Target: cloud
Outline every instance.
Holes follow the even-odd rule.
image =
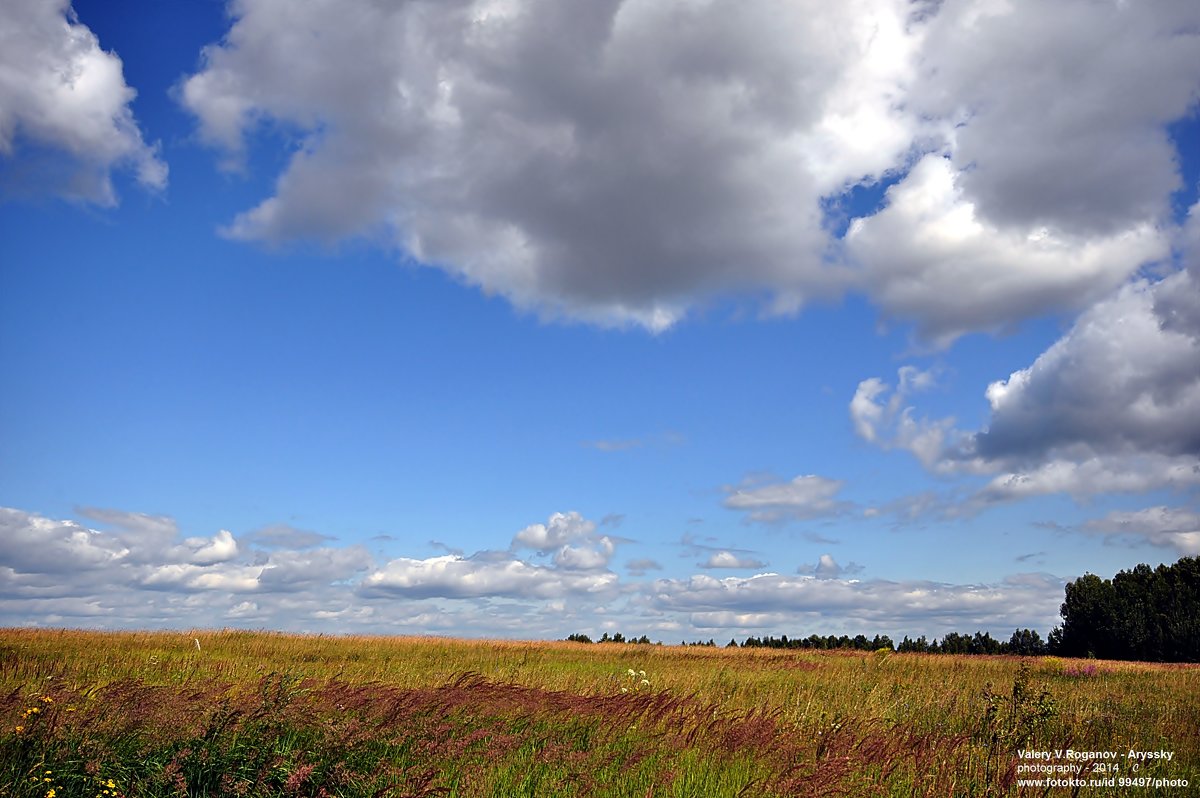
[[[511,546],[512,551],[524,548],[534,549],[543,555],[554,552],[552,560],[557,567],[573,570],[593,570],[606,568],[615,550],[619,537],[596,535],[597,524],[585,518],[576,511],[564,513],[553,513],[546,524],[532,524],[519,531],[513,538]]]
[[[572,594],[593,594],[612,591],[617,581],[616,575],[609,572],[596,573],[531,565],[516,559],[501,561],[480,561],[448,555],[422,560],[399,558],[390,561],[364,578],[360,589],[365,596],[391,595],[421,598],[459,598],[500,597],[534,599],[560,598]]]
[[[334,540],[333,537],[309,530],[299,529],[286,524],[276,524],[263,527],[243,537],[246,542],[271,548],[292,549],[303,549],[317,546],[324,542]]]
[[[83,506],[74,508],[76,513],[93,521],[116,527],[121,538],[136,547],[147,547],[155,549],[165,548],[174,542],[179,532],[176,522],[168,516],[123,511],[112,509]]]
[[[807,566],[801,566],[797,568],[797,573],[827,579],[853,575],[864,570],[863,566],[851,562],[843,567],[829,554],[822,554],[816,564]]]
[[[1192,327],[1183,309],[1200,294],[1200,286],[1189,271],[1177,271],[1157,281],[1141,280],[1129,284],[1083,313],[1070,330],[1028,367],[988,386],[986,395],[991,408],[990,423],[948,454],[948,463],[1001,472],[979,494],[983,502],[1060,492],[1081,496],[1110,492],[1143,492],[1159,488],[1191,490],[1200,484],[1200,328]]]
[[[801,475],[789,481],[755,485],[746,482],[740,487],[725,487],[727,495],[722,504],[727,508],[746,512],[750,522],[775,523],[787,520],[801,520],[836,515],[846,511],[851,505],[835,498],[843,486],[843,482],[816,475]]]
[[[565,545],[555,553],[553,561],[556,567],[573,570],[593,570],[606,568],[615,550],[615,542],[610,538],[605,536],[587,545],[576,546]]]
[[[1083,524],[1082,531],[1095,535],[1120,537],[1132,542],[1147,542],[1156,546],[1172,549],[1181,555],[1188,556],[1200,555],[1200,514],[1189,510],[1158,505],[1135,511],[1114,511],[1101,518],[1091,520]]]
[[[922,77],[909,97],[915,111],[955,125],[949,136],[954,168],[978,213],[1002,229],[1055,229],[1069,235],[1108,235],[1131,229],[1131,222],[1156,219],[1166,213],[1170,194],[1181,186],[1176,157],[1163,125],[1190,113],[1200,95],[1200,72],[1194,55],[1200,43],[1200,7],[1184,2],[1145,4],[1068,0],[1050,6],[1033,3],[997,3],[986,0],[948,0],[928,20],[923,48]]]
[[[795,9],[762,0],[732,4],[599,2],[583,13],[544,0],[504,3],[388,4],[347,9],[312,3],[280,15],[272,0],[245,0],[224,42],[205,48],[202,70],[182,83],[181,98],[200,121],[201,136],[237,157],[252,126],[267,118],[299,130],[304,139],[268,198],[227,226],[234,238],[275,241],[311,236],[337,238],[383,228],[408,255],[542,314],[661,329],[677,321],[690,305],[718,292],[777,287],[802,296],[829,295],[847,277],[825,261],[820,197],[889,166],[909,145],[908,120],[897,109],[897,95],[912,55],[905,3],[895,0]]]
[[[1194,296],[1200,288],[1182,271],[1155,283],[1138,280],[1085,312],[1070,331],[1029,366],[989,386],[986,394],[991,408],[990,427],[973,438],[972,454],[988,459],[1018,459],[1081,447],[1098,454],[1132,452],[1170,456],[1200,454],[1200,341],[1187,331],[1164,325],[1154,308],[1158,297]]]
[[[237,542],[228,530],[220,530],[212,539],[196,538],[189,538],[184,541],[184,545],[192,549],[189,558],[190,562],[200,565],[209,565],[228,561],[234,559],[239,552]]]
[[[647,558],[640,558],[628,561],[625,565],[627,572],[632,576],[644,576],[648,571],[655,570],[662,570],[663,566],[655,560]]]
[[[160,189],[166,186],[168,168],[157,156],[156,148],[145,144],[130,107],[136,92],[125,83],[120,58],[102,49],[94,33],[78,21],[67,0],[13,0],[5,5],[5,24],[0,37],[0,188],[15,195],[48,193],[107,206],[117,204],[111,175],[115,169],[132,168],[139,182],[147,188]]]
[[[213,538],[191,537],[178,541],[179,529],[174,519],[167,516],[92,507],[76,507],[76,513],[97,522],[117,528],[111,536],[127,549],[125,556],[133,563],[166,561],[191,563],[198,565],[210,565],[234,559],[240,553],[237,542],[229,530],[220,530]]]
[[[110,536],[88,529],[73,521],[56,521],[11,508],[0,508],[0,561],[15,574],[49,574],[53,575],[74,574],[100,569],[126,559],[130,550],[120,541]]]
[[[882,631],[892,635],[985,629],[1006,629],[1019,627],[1048,628],[1057,617],[1065,581],[1043,574],[1014,575],[997,584],[955,585],[923,581],[892,582],[883,580],[855,581],[762,573],[756,576],[716,578],[706,575],[655,581],[650,589],[652,605],[665,612],[687,613],[690,623],[697,628],[736,630],[747,628],[765,628],[825,631],[832,620],[857,629]]]
[[[903,365],[898,371],[898,384],[894,389],[880,378],[870,378],[860,382],[850,403],[849,410],[856,432],[861,438],[884,449],[900,448],[911,452],[928,468],[936,468],[944,454],[955,423],[952,418],[933,421],[914,418],[914,408],[907,404],[912,394],[929,388],[935,384],[934,373]]]
[[[558,548],[568,543],[592,537],[596,529],[596,524],[586,519],[576,511],[552,514],[546,524],[537,523],[528,526],[517,533],[512,542],[513,548],[530,548],[545,552]]]
[[[902,181],[887,190],[887,206],[874,216],[853,220],[844,240],[849,256],[864,267],[871,295],[888,316],[916,322],[918,337],[944,346],[963,333],[978,330],[999,330],[1021,320],[1061,309],[1081,309],[1117,287],[1140,266],[1169,255],[1169,240],[1151,222],[1139,220],[1127,228],[1108,234],[1066,232],[1052,227],[1003,228],[985,219],[959,185],[964,179],[948,158],[930,154],[917,163]]]
[[[953,419],[919,418],[908,400],[918,387],[913,367],[901,368],[898,387],[894,391],[878,377],[861,381],[849,406],[858,436],[883,448],[900,448],[912,452],[929,471],[946,476],[986,475],[990,478],[957,511],[970,513],[992,504],[1063,492],[1079,499],[1103,493],[1141,493],[1162,488],[1191,491],[1200,485],[1200,317],[1192,310],[1200,305],[1200,285],[1195,274],[1200,255],[1191,240],[1199,223],[1194,208],[1185,227],[1176,236],[1177,263],[1163,277],[1132,280],[1082,312],[1064,335],[1026,367],[988,385],[985,394],[991,412],[985,426],[975,432],[958,429]]]
[[[1192,457],[1166,457],[1159,455],[1115,455],[1099,457],[1085,457],[1077,460],[1056,457],[1023,469],[1004,472],[994,477],[971,497],[968,509],[977,509],[990,504],[1013,501],[1053,494],[1067,494],[1081,500],[1090,496],[1114,493],[1143,493],[1164,488],[1188,490],[1200,485],[1200,465]]]
[[[186,563],[175,563],[152,566],[142,571],[138,582],[140,586],[152,589],[189,591],[218,591],[234,593],[256,592],[259,586],[259,577],[263,570],[261,566],[242,565],[220,568],[213,568]]]
[[[641,447],[644,443],[639,439],[626,439],[624,440],[603,440],[587,441],[582,444],[583,446],[596,449],[603,452],[619,452]]]
[[[740,556],[730,551],[722,550],[712,553],[707,560],[697,564],[699,568],[712,569],[755,569],[764,567],[766,563],[755,558]]]
[[[943,344],[970,330],[1002,329],[1015,321],[1059,309],[1079,310],[1115,289],[1140,266],[1169,256],[1169,237],[1163,223],[1170,215],[1170,195],[1182,186],[1176,154],[1165,125],[1194,111],[1200,92],[1200,72],[1193,57],[1200,42],[1200,12],[1194,4],[1166,3],[1153,5],[1071,0],[1051,7],[1030,3],[994,3],[983,0],[947,0],[923,24],[920,73],[907,95],[908,109],[930,121],[937,142],[888,193],[885,210],[854,222],[846,238],[847,254],[864,268],[869,293],[889,316],[915,322],[920,337]]]
[[[342,548],[325,547],[298,551],[283,551],[271,553],[264,563],[258,578],[258,587],[264,591],[281,591],[285,592],[305,590],[351,579],[375,565],[373,559],[367,550],[361,546],[355,545]]]
[[[544,565],[523,561],[511,551],[483,551],[471,556],[401,557],[380,561],[359,545],[294,550],[238,552],[232,559],[206,563],[194,561],[197,548],[177,540],[154,550],[155,559],[135,559],[117,537],[122,531],[100,531],[10,508],[0,510],[0,625],[47,625],[110,628],[184,628],[228,625],[296,631],[443,632],[459,635],[560,638],[573,631],[634,629],[682,635],[767,628],[777,633],[856,630],[893,634],[927,634],[988,628],[999,634],[1019,625],[1047,629],[1061,600],[1063,581],[1043,574],[1015,575],[993,585],[951,585],[927,582],[846,581],[855,566],[841,567],[826,554],[815,568],[822,578],[773,574],[718,579],[704,573],[682,579],[624,582],[610,570],[571,560],[571,549]],[[702,548],[715,564],[761,567],[733,549]],[[130,524],[167,525],[168,517],[104,511]],[[662,567],[646,559],[628,562],[629,574]],[[221,532],[200,541],[222,543]]]
[[[730,546],[712,545],[718,543],[718,539],[713,536],[699,536],[689,533],[683,533],[679,542],[681,551],[679,557],[684,558],[700,555],[726,554],[745,555],[756,554],[752,550]]]
[[[312,4],[280,16],[271,0],[247,0],[223,43],[206,48],[202,70],[182,83],[181,98],[200,121],[201,135],[237,158],[253,125],[268,118],[299,129],[306,140],[278,181],[274,195],[232,221],[227,230],[233,237],[273,241],[312,236],[336,238],[384,228],[410,256],[540,313],[658,329],[671,325],[694,303],[724,291],[779,289],[800,297],[835,293],[848,277],[826,262],[820,198],[865,175],[882,173],[909,146],[908,121],[898,109],[898,94],[913,54],[905,4],[896,0],[793,10],[768,2],[696,5],[597,2],[583,15],[546,1],[362,6],[350,11]]]
[[[809,301],[857,289],[877,301],[887,315],[914,322],[919,335],[943,344],[966,331],[996,329],[1044,311],[1082,308],[1167,251],[1161,224],[1181,177],[1166,126],[1193,109],[1200,85],[1194,57],[1200,13],[1187,3],[1136,4],[1074,0],[1056,6],[964,0],[917,4],[901,0],[861,0],[804,7],[765,0],[702,3],[602,0],[581,13],[549,0],[299,6],[279,14],[278,0],[241,0],[225,39],[204,49],[200,70],[181,83],[180,96],[207,141],[238,162],[257,130],[287,130],[293,151],[270,196],[233,219],[225,231],[235,238],[270,242],[365,235],[390,241],[408,257],[546,316],[664,330],[697,305],[730,293],[762,296],[767,312],[789,312]],[[853,187],[892,181],[884,211],[858,219],[840,248],[829,215]]]

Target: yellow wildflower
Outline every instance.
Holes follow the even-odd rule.
[[[48,696],[44,696],[40,699],[46,703],[53,703],[54,699],[52,697]]]
[[[18,735],[19,734],[23,732],[25,727],[23,725],[19,725],[15,727],[15,731]]]

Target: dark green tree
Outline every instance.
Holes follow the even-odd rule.
[[[1064,602],[1061,607],[1062,625],[1050,633],[1050,646],[1056,653],[1067,656],[1092,656],[1104,658],[1152,661],[1200,662],[1200,558],[1182,558],[1172,566],[1161,565],[1155,569],[1143,564],[1119,573],[1111,580],[1103,580],[1092,574],[1086,574],[1066,586]]]

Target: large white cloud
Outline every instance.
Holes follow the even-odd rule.
[[[784,287],[803,294],[827,293],[844,279],[823,262],[821,194],[886,167],[909,142],[896,107],[897,81],[911,47],[903,30],[905,3],[895,0],[798,8],[765,1],[702,5],[683,2],[595,2],[582,10],[547,0],[356,5],[243,0],[234,5],[237,20],[223,44],[206,49],[204,69],[183,84],[183,101],[199,116],[204,136],[236,153],[253,122],[266,117],[300,128],[305,139],[270,197],[232,222],[227,230],[235,237],[276,241],[306,236],[337,237],[384,228],[407,253],[524,306],[612,323],[632,321],[657,329],[672,323],[693,300],[721,291]],[[843,148],[838,129],[857,131]]]
[[[68,0],[7,0],[0,29],[0,158],[11,162],[0,172],[8,192],[19,194],[50,192],[103,205],[114,205],[117,199],[110,176],[115,168],[131,167],[142,185],[158,190],[167,184],[167,167],[144,141],[129,105],[137,93],[124,82],[121,59],[102,49],[95,35],[76,19]]]
[[[326,1],[236,0],[228,36],[206,49],[201,70],[182,83],[182,100],[199,119],[202,136],[237,160],[260,125],[294,132],[300,143],[270,196],[228,224],[234,237],[271,241],[381,234],[414,258],[544,314],[663,329],[704,299],[728,292],[757,292],[776,312],[855,287],[876,299],[886,314],[914,322],[923,336],[944,342],[968,330],[993,329],[1048,310],[1081,308],[1166,251],[1161,226],[1180,176],[1165,125],[1187,114],[1200,89],[1195,4],[1074,0],[1051,7],[1035,2],[864,0],[844,2],[601,0],[581,9],[548,0],[464,0],[352,6]],[[859,220],[840,255],[827,213],[851,186],[902,176],[889,193],[885,212]]]

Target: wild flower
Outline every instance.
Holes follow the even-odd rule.
[[[646,671],[642,670],[636,670],[631,668],[626,671],[626,677],[628,677],[628,684],[620,688],[622,693],[636,692],[650,689],[651,684],[647,677]]]
[[[1090,677],[1094,676],[1099,672],[1099,668],[1093,663],[1079,665],[1067,665],[1062,668],[1062,674],[1066,676],[1077,677]]]

